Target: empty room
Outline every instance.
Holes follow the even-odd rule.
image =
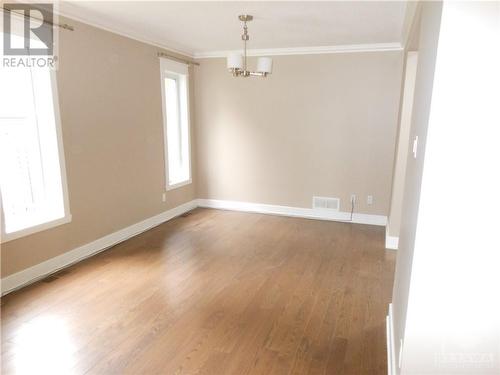
[[[280,374],[500,375],[500,219],[500,1],[18,1],[1,2],[0,125],[1,256],[1,374],[206,374],[211,375]]]

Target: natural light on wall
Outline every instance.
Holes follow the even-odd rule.
[[[494,2],[444,2],[443,7],[435,72],[421,192],[406,325],[402,372],[414,374],[500,374],[500,249],[498,241],[500,202],[497,197],[500,190],[500,150],[498,146],[500,117],[500,43],[500,5]],[[473,197],[476,201],[470,204],[462,204]]]
[[[164,125],[165,161],[167,184],[167,190],[191,183],[189,124],[188,73],[188,65],[167,59],[160,58],[161,71]]]
[[[2,242],[70,221],[67,197],[62,144],[59,124],[55,73],[46,68],[10,68],[2,67],[0,71],[0,182],[2,205]],[[22,39],[14,35],[10,35],[14,43],[22,43]]]

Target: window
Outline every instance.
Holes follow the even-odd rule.
[[[58,115],[57,93],[55,82],[55,73],[45,68],[4,68],[0,69],[0,185],[2,209],[2,242],[7,241],[70,221],[65,176],[64,161]],[[10,35],[14,39],[21,39],[18,36]]]
[[[166,186],[167,190],[182,186],[191,183],[190,146],[189,121],[189,112],[188,69],[187,65],[170,60],[162,58],[160,60],[164,126],[165,163],[166,177]]]

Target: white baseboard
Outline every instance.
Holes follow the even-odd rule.
[[[389,234],[389,227],[390,225],[389,222],[386,226],[385,244],[385,248],[388,249],[396,250],[398,249],[399,241],[399,237],[391,236]]]
[[[398,250],[399,237],[387,236],[386,235],[385,245],[386,249]]]
[[[1,280],[1,294],[4,295],[41,279],[51,274],[96,254],[147,230],[193,209],[197,207],[197,200],[192,200],[162,213],[105,236],[36,265],[6,277]]]
[[[198,199],[198,206],[203,207],[238,211],[251,212],[284,216],[297,217],[312,219],[335,221],[344,221],[361,224],[368,224],[372,225],[385,226],[387,222],[387,217],[382,215],[354,213],[350,222],[350,212],[330,212],[327,210],[284,206],[244,202],[220,200],[208,199]]]
[[[387,355],[388,375],[396,375],[396,365],[395,350],[395,346],[393,330],[393,319],[392,304],[393,303],[389,304],[388,314],[386,318],[386,326],[387,348]]]
[[[37,281],[49,275],[89,257],[173,218],[197,207],[201,207],[251,212],[322,220],[339,221],[384,226],[387,221],[387,216],[354,213],[352,221],[350,221],[350,212],[330,212],[323,210],[254,203],[207,199],[196,199],[191,201],[98,239],[43,262],[1,279],[1,294],[3,295]]]

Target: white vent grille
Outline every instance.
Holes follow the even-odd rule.
[[[340,198],[320,197],[314,196],[313,199],[313,209],[324,209],[336,211],[339,211],[340,203]]]

